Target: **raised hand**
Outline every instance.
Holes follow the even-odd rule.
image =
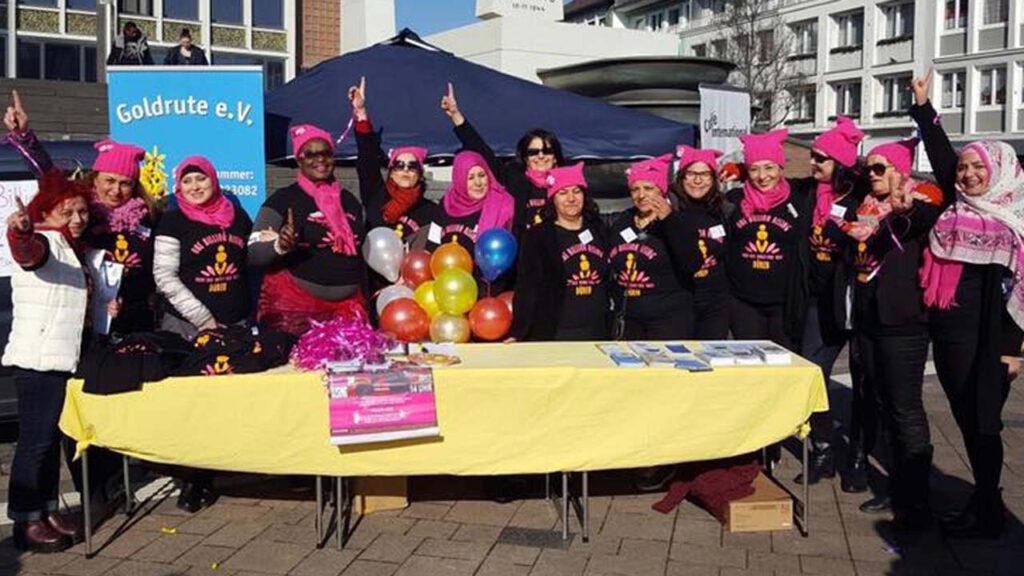
[[[456,126],[458,126],[464,123],[465,119],[458,107],[453,84],[450,81],[447,85],[447,94],[441,98],[441,108],[449,117]]]
[[[354,112],[359,120],[366,120],[366,81],[365,77],[361,77],[359,87],[353,86],[349,88],[348,95]]]
[[[7,108],[5,112],[3,121],[8,130],[14,132],[22,133],[28,130],[29,124],[29,117],[23,106],[17,90],[12,90],[11,97],[11,103]]]
[[[922,106],[929,101],[932,82],[934,77],[934,68],[931,66],[925,76],[914,78],[911,83],[911,88],[914,94],[916,105]]]
[[[7,223],[8,228],[20,234],[28,234],[32,232],[33,226],[27,210],[20,198],[15,196],[17,210],[8,216]]]
[[[286,254],[292,252],[296,246],[296,237],[293,211],[289,208],[284,225],[281,228],[278,233],[278,237],[275,246],[276,251],[281,254]]]
[[[647,199],[649,204],[651,205],[654,216],[659,220],[663,220],[672,214],[672,209],[666,197],[660,194],[650,194]]]

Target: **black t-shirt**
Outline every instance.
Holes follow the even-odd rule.
[[[179,277],[188,289],[213,315],[219,324],[232,324],[247,319],[250,309],[250,296],[247,277],[247,241],[251,233],[252,223],[248,215],[240,208],[236,208],[234,220],[229,228],[225,229],[190,220],[179,210],[172,210],[163,215],[156,234],[176,238],[180,243]]]
[[[799,240],[797,236],[799,216],[791,198],[767,213],[752,214],[748,219],[740,209],[741,191],[739,195],[730,198],[737,207],[730,219],[731,237],[728,250],[727,269],[733,294],[745,301],[756,304],[780,304],[785,302],[790,268],[797,265]]]
[[[313,198],[300,188],[297,183],[275,192],[264,205],[278,213],[283,219],[287,218],[288,209],[292,210],[296,230],[298,246],[295,250],[283,257],[282,264],[295,277],[320,286],[340,286],[363,285],[366,279],[366,265],[358,251],[365,237],[365,227],[362,208],[356,197],[346,190],[341,193],[342,205],[354,237],[357,250],[355,255],[346,255],[335,249],[326,218],[317,207]]]
[[[822,226],[812,225],[809,241],[810,253],[809,287],[812,295],[831,297],[825,294],[833,283],[836,263],[846,251],[846,244],[853,240],[840,228],[839,223],[856,221],[856,211],[860,201],[854,194],[848,194],[834,201],[829,217]]]
[[[565,287],[558,327],[560,331],[574,331],[592,329],[596,335],[604,331],[609,302],[606,281],[609,269],[606,251],[596,242],[595,233],[588,228],[577,231],[567,230],[555,225],[558,249],[563,266],[563,281]]]
[[[528,229],[540,223],[542,219],[540,212],[547,202],[547,190],[539,188],[531,184],[523,187],[526,188],[525,204],[523,207],[525,211],[524,220],[524,227]],[[527,176],[526,181],[530,182]]]
[[[89,246],[95,249],[104,251],[104,257],[106,261],[124,264],[119,296],[122,300],[122,313],[114,321],[111,328],[116,332],[152,331],[153,327],[153,313],[150,303],[150,297],[155,291],[155,285],[152,274],[153,259],[154,227],[151,218],[146,215],[134,229],[117,232],[107,232],[99,233],[94,230],[89,231],[86,241]]]
[[[626,317],[641,320],[657,319],[685,312],[685,308],[690,301],[684,292],[667,244],[659,230],[662,222],[652,222],[644,232],[635,227],[633,210],[629,210],[617,218],[609,231],[611,246],[609,256],[613,277],[624,298],[623,304]]]
[[[479,234],[478,225],[482,211],[460,217],[451,216],[446,213],[443,207],[440,203],[433,206],[431,216],[420,233],[426,233],[426,239],[425,249],[432,253],[438,246],[454,241],[463,247],[475,261],[475,244]],[[489,295],[495,296],[511,288],[514,282],[514,266],[489,284],[483,278],[479,268],[474,265],[473,275],[477,280],[480,299]]]
[[[728,283],[725,270],[725,261],[727,256],[728,232],[724,217],[713,215],[702,205],[692,205],[680,211],[680,217],[684,227],[696,229],[698,238],[697,247],[701,255],[702,264],[693,276],[695,302],[701,303],[722,297],[728,290]]]

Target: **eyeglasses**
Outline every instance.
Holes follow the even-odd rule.
[[[712,177],[713,173],[710,171],[684,171],[684,177],[689,180],[708,179]]]
[[[400,171],[412,171],[417,172],[421,170],[422,166],[420,162],[414,160],[412,161],[395,161],[392,165],[392,169]]]
[[[533,157],[541,155],[550,155],[554,154],[554,149],[551,147],[545,147],[541,148],[527,148],[524,154],[528,157]]]
[[[316,151],[304,151],[299,154],[299,158],[307,161],[318,160],[326,160],[334,157],[331,149],[323,149]]]
[[[824,154],[812,151],[810,154],[811,159],[815,162],[821,164],[826,162],[833,159],[832,158]]]
[[[877,176],[883,176],[892,166],[887,164],[881,163],[870,164],[867,168],[870,172]]]

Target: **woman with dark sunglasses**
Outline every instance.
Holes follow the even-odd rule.
[[[299,166],[296,182],[273,193],[259,210],[249,244],[249,264],[266,269],[259,299],[257,319],[272,329],[299,336],[306,331],[311,320],[323,321],[338,317],[367,318],[363,293],[367,283],[366,265],[360,254],[360,245],[365,237],[365,224],[362,207],[353,194],[343,188],[334,175],[335,160],[334,142],[329,133],[318,127],[306,124],[290,128],[294,154]]]
[[[874,391],[883,427],[890,442],[889,497],[877,496],[861,505],[861,511],[882,512],[891,504],[897,529],[904,531],[920,530],[930,525],[929,476],[933,449],[922,399],[923,374],[928,350],[927,314],[918,277],[928,233],[941,211],[942,193],[934,185],[911,178],[911,168],[917,141],[912,139],[878,145],[866,155],[871,191],[857,209],[857,219],[846,227],[852,239],[853,307],[854,342],[860,358],[866,390]]]
[[[428,220],[434,204],[425,198],[424,164],[428,149],[410,146],[393,149],[386,156],[380,146],[380,135],[374,130],[366,109],[366,83],[363,77],[358,87],[354,86],[349,89],[349,97],[356,120],[355,130],[358,154],[356,167],[360,185],[360,197],[365,208],[367,225],[371,229],[383,226],[393,229],[399,237],[408,242]],[[387,166],[386,179],[382,177],[380,168],[383,163]]]
[[[948,537],[998,539],[1006,527],[1006,509],[1001,495],[1000,480],[1003,465],[1002,412],[1012,379],[1019,373],[1024,309],[1024,286],[1019,279],[1024,258],[1024,172],[1011,145],[989,141],[972,142],[956,154],[929,100],[933,71],[927,75],[912,82],[916,102],[909,112],[918,125],[947,207],[930,232],[921,276],[936,370],[963,438],[975,485],[971,498],[963,510],[945,522],[943,528]]]
[[[556,135],[544,129],[531,129],[518,141],[516,149],[516,161],[509,164],[502,163],[492,150],[459,110],[453,87],[449,82],[448,93],[442,99],[442,108],[455,125],[455,133],[465,148],[481,154],[502,183],[516,200],[516,217],[512,232],[518,237],[522,231],[540,222],[542,218],[541,211],[547,202],[546,177],[550,170],[565,163],[561,145]]]

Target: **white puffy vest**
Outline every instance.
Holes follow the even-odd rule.
[[[26,271],[16,266],[11,279],[12,286],[13,320],[10,336],[2,360],[3,366],[13,366],[40,371],[74,372],[79,360],[88,303],[88,289],[82,267],[70,244],[59,231],[46,230],[37,232],[48,238],[49,255],[44,265],[33,271]],[[85,257],[95,283],[98,278],[103,256],[102,251],[89,251]]]

